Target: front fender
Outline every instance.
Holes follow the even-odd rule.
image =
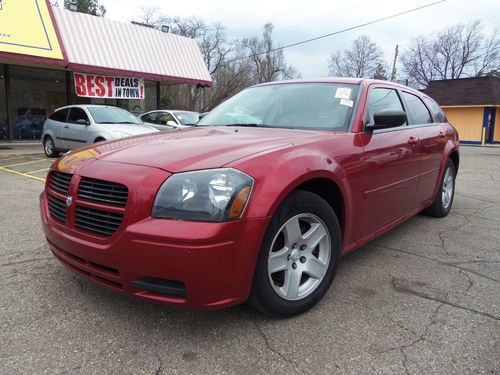
[[[250,218],[271,217],[285,198],[300,185],[308,181],[319,178],[324,178],[333,182],[340,188],[346,216],[351,212],[347,211],[351,206],[351,195],[347,180],[345,171],[338,161],[322,152],[321,149],[302,148],[290,146],[283,149],[273,150],[244,162],[232,166],[252,176],[255,180],[254,189],[245,217]]]

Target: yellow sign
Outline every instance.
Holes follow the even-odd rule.
[[[0,0],[0,52],[4,52],[63,60],[63,55],[49,11],[49,6],[47,0]]]

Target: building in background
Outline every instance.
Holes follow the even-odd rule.
[[[48,0],[17,0],[3,3],[0,12],[0,140],[39,139],[45,119],[55,109],[68,104],[103,104],[121,107],[137,114],[160,108],[160,91],[162,85],[185,83],[210,87],[211,78],[195,40],[128,23],[120,22],[57,8],[51,8]]]
[[[453,124],[459,133],[461,143],[478,144],[483,144],[500,143],[500,78],[494,77],[475,77],[473,78],[433,81],[430,82],[425,93],[435,99],[442,107],[450,123]]]

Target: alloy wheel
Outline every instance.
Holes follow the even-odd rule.
[[[454,180],[453,173],[450,167],[449,166],[446,170],[445,175],[443,180],[442,191],[442,203],[444,208],[447,209],[449,206],[451,202],[453,196],[454,184]]]
[[[51,155],[54,151],[54,146],[53,142],[51,138],[48,138],[45,143],[45,152],[47,155]]]
[[[317,215],[303,213],[294,216],[284,223],[275,236],[272,242],[268,258],[268,272],[269,280],[274,290],[281,298],[291,301],[300,300],[311,294],[321,283],[327,272],[331,255],[331,241],[329,232],[321,219]]]

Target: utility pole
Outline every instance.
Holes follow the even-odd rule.
[[[396,75],[396,66],[398,54],[398,46],[397,44],[395,48],[395,53],[394,58],[391,75],[390,81],[395,81]]]

